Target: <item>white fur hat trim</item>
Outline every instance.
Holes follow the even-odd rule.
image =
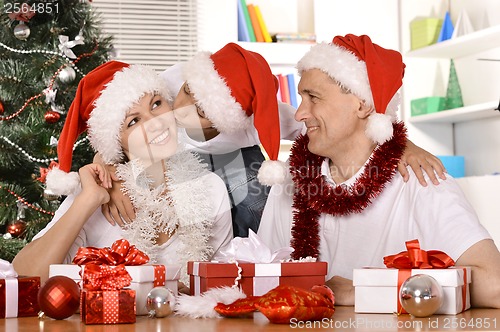
[[[166,85],[163,79],[152,69],[146,66],[140,65],[133,65],[115,73],[113,80],[109,82],[94,103],[94,108],[90,115],[88,122],[88,138],[92,146],[101,156],[104,162],[110,164],[120,162],[123,157],[120,136],[121,129],[126,116],[127,111],[143,97],[146,93],[157,93],[162,96],[169,102],[171,98]]]
[[[187,63],[183,67],[183,76],[195,98],[199,107],[204,111],[206,116],[213,124],[216,129],[222,133],[233,133],[239,130],[244,129],[252,124],[252,118],[247,116],[241,106],[231,94],[231,91],[222,77],[218,73],[215,68],[209,52],[201,52],[196,55]]]
[[[305,71],[312,69],[319,69],[344,87],[349,90],[355,95],[364,100],[367,106],[374,107],[374,103],[367,72],[366,63],[360,60],[350,51],[343,47],[328,43],[321,43],[312,47],[298,63],[297,68],[300,74]],[[386,110],[381,110],[385,113],[375,113],[371,115],[365,132],[367,136],[375,142],[381,144],[392,137],[392,124],[397,118],[396,114],[399,106],[399,93],[396,93],[389,103]]]

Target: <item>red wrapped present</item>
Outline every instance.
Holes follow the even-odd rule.
[[[180,275],[180,265],[141,265],[137,266],[125,266],[126,270],[132,278],[129,288],[136,291],[136,315],[147,315],[146,302],[147,296],[153,287],[162,286],[171,289],[176,295],[178,292],[178,282]],[[49,270],[49,276],[62,275],[71,278],[81,285],[81,278],[80,273],[82,268],[74,264],[51,264]]]
[[[206,262],[194,262],[190,261],[188,264],[188,273],[190,276],[190,295],[199,295],[207,290],[211,288],[217,287],[238,285],[247,296],[260,296],[280,285],[286,285],[309,289],[313,286],[318,285],[324,285],[327,272],[327,262],[293,262],[271,263],[228,263]]]
[[[38,291],[40,287],[40,277],[30,277],[18,276],[16,272],[13,269],[11,264],[7,261],[0,259],[0,318],[21,317],[29,317],[38,315],[39,309],[37,298]]]
[[[136,291],[136,314],[141,315],[149,314],[146,308],[146,299],[148,294],[154,287],[161,286],[165,286],[177,294],[178,290],[177,284],[180,272],[180,266],[176,265],[145,265],[149,260],[148,256],[124,239],[121,239],[114,242],[110,248],[80,247],[72,263],[80,265],[60,264],[50,265],[49,272],[49,276],[60,275],[65,275],[82,284],[82,288],[94,290],[99,289],[105,290],[112,289],[119,289],[116,283],[124,278],[128,279],[127,284],[131,289]],[[108,277],[108,273],[114,273],[115,277]],[[117,275],[121,279],[116,279]]]
[[[442,306],[437,310],[435,314],[457,314],[470,308],[470,302],[469,285],[471,281],[471,271],[469,267],[453,267],[454,261],[446,254],[441,251],[433,250],[427,251],[420,249],[418,239],[406,242],[407,250],[398,254],[384,257],[384,263],[389,268],[375,268],[353,269],[353,284],[355,288],[355,312],[362,313],[406,313],[402,307],[399,298],[400,287],[411,276],[418,274],[425,274],[431,276],[442,286],[444,295]]]
[[[129,323],[136,323],[135,302],[135,290],[125,289],[106,291],[94,291],[83,289],[81,296],[80,313],[82,321],[86,324],[106,324]]]

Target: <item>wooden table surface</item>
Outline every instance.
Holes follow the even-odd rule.
[[[36,317],[0,319],[0,331],[13,332],[28,332],[39,331],[62,332],[91,332],[111,332],[134,331],[141,332],[155,331],[195,332],[200,331],[206,332],[225,331],[229,332],[305,330],[309,331],[334,329],[338,331],[443,331],[463,330],[470,331],[500,331],[500,309],[472,309],[458,315],[436,315],[425,318],[414,318],[409,315],[373,314],[360,314],[354,313],[354,307],[346,307],[338,306],[332,318],[317,322],[293,322],[289,324],[271,324],[261,313],[256,313],[253,318],[232,319],[226,318],[204,319],[192,319],[174,316],[158,319],[145,316],[137,316],[137,322],[133,324],[99,325],[85,325],[80,321],[80,317],[76,315],[64,320],[53,320],[49,318],[40,319]]]

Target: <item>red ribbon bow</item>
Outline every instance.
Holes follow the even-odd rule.
[[[19,8],[19,3],[14,3],[14,7],[10,9],[12,10],[11,11],[8,15],[8,17],[12,20],[27,22],[34,16],[35,16],[36,12],[34,8],[35,4],[31,5],[24,3],[23,2]]]
[[[417,239],[406,242],[407,251],[400,252],[399,254],[386,256],[384,258],[384,263],[387,268],[406,269],[444,269],[455,265],[454,260],[445,253],[437,250],[431,250],[427,251],[420,249],[419,241]]]
[[[114,242],[111,248],[80,247],[72,262],[79,265],[85,265],[83,276],[83,287],[90,290],[115,290],[120,289],[129,285],[132,279],[126,269],[124,265],[143,265],[149,261],[149,257],[141,251],[124,239],[121,239]]]
[[[143,265],[149,261],[149,257],[143,252],[138,249],[133,245],[130,245],[128,241],[124,239],[121,239],[114,242],[110,248],[82,247],[79,248],[77,253],[72,262],[79,265],[95,264],[98,265],[117,265],[121,264],[128,265]]]
[[[52,160],[47,169],[46,168],[40,167],[40,177],[37,178],[38,181],[42,183],[45,183],[46,181],[46,177],[49,171],[53,169],[55,167],[59,167],[59,165],[57,162],[53,161]]]

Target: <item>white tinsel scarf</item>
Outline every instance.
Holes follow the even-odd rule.
[[[165,175],[166,183],[151,190],[151,180],[147,176],[144,168],[140,161],[136,160],[117,166],[117,175],[124,181],[122,189],[130,198],[137,211],[135,220],[124,227],[123,236],[150,257],[150,262],[155,263],[159,261],[158,252],[160,247],[156,243],[157,236],[161,232],[171,235],[175,231],[182,243],[177,253],[178,257],[177,261],[182,265],[181,276],[187,276],[185,269],[186,261],[207,261],[213,253],[213,249],[208,244],[213,220],[207,220],[211,210],[210,198],[207,186],[203,181],[203,176],[209,173],[197,156],[188,151],[181,151],[165,161],[166,171]]]

